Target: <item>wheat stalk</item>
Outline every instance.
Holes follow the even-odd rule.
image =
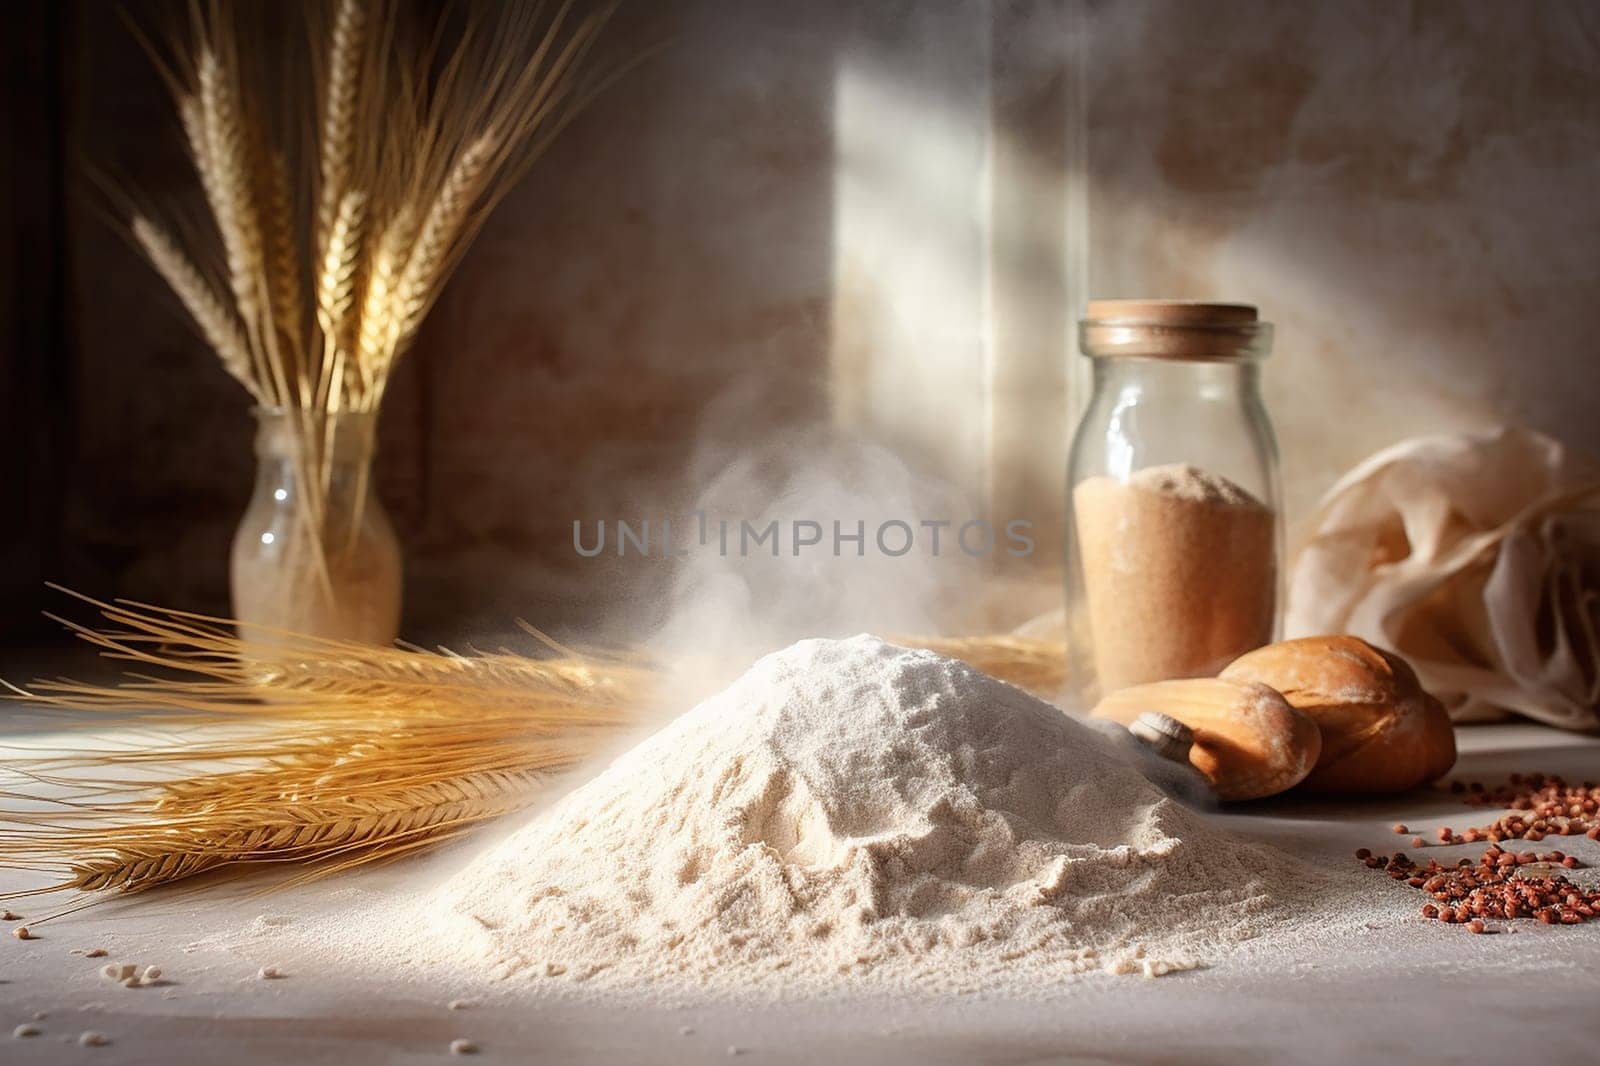
[[[275,152],[267,169],[263,196],[267,226],[267,280],[271,298],[273,321],[288,355],[298,364],[302,358],[303,340],[301,333],[302,321],[301,277],[298,243],[295,236],[293,206],[287,160],[281,152]],[[292,379],[299,374],[285,374]]]
[[[437,293],[440,280],[445,271],[454,239],[466,223],[468,213],[480,195],[497,148],[495,138],[487,134],[467,146],[453,166],[425,216],[407,260],[395,284],[388,339],[382,358],[392,361],[410,343]]]
[[[259,402],[265,402],[253,375],[249,342],[229,307],[188,259],[172,238],[147,218],[140,216],[133,220],[132,231],[137,242],[157,271],[180,300],[229,374],[246,387]]]
[[[239,314],[249,328],[258,328],[262,315],[260,284],[263,268],[260,234],[251,193],[252,174],[236,81],[214,51],[208,48],[202,53],[198,67],[200,113],[211,177],[207,183],[212,199],[211,207],[224,244],[232,289]]]
[[[437,844],[475,825],[526,806],[538,792],[543,780],[538,772],[492,771],[467,775],[454,780],[391,788],[364,798],[310,799],[280,795],[257,816],[237,799],[235,784],[227,775],[199,779],[158,798],[147,810],[149,821],[107,832],[101,843],[108,853],[69,863],[66,877],[51,887],[55,891],[134,893],[170,884],[227,866],[291,862],[334,862],[345,868],[389,857],[398,849],[411,850],[423,844]],[[71,841],[53,834],[32,836],[31,843],[47,852]],[[239,813],[232,819],[219,819],[214,813],[222,804]]]

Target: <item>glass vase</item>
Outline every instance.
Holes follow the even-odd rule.
[[[376,439],[376,414],[306,415],[277,408],[256,409],[257,475],[253,494],[232,542],[230,569],[233,615],[241,624],[240,637],[260,655],[293,642],[289,634],[385,645],[398,637],[402,584],[402,556],[393,528],[373,486],[372,471]]]

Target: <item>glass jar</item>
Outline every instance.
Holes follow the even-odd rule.
[[[311,417],[277,408],[258,408],[255,446],[258,464],[254,493],[233,539],[230,569],[234,617],[242,623],[240,637],[261,655],[290,642],[286,633],[375,644],[388,644],[398,637],[403,565],[397,537],[372,484],[376,415],[366,412]]]
[[[1130,685],[1166,679],[1213,675],[1236,656],[1276,639],[1282,547],[1281,493],[1275,438],[1259,392],[1260,364],[1270,350],[1272,331],[1251,306],[1174,301],[1108,300],[1091,302],[1080,328],[1081,351],[1092,360],[1093,390],[1071,445],[1067,483],[1067,621],[1072,687],[1084,701]]]

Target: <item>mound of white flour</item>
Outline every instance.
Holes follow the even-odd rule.
[[[432,945],[446,945],[476,972],[507,978],[729,993],[780,988],[786,993],[824,992],[839,985],[943,991],[1051,985],[1090,970],[1157,973],[1204,964],[1301,907],[1319,888],[1305,868],[1285,855],[1223,835],[1154,788],[1106,739],[1048,705],[955,661],[863,636],[844,641],[808,640],[766,657],[726,690],[686,713],[457,874],[425,908]]]

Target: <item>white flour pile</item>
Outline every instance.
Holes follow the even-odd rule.
[[[485,976],[716,995],[780,989],[786,994],[823,993],[844,985],[899,990],[1038,989],[1091,970],[1156,973],[1204,964],[1305,906],[1321,887],[1296,860],[1212,830],[1133,770],[1106,739],[1042,702],[952,660],[863,637],[805,641],[762,659],[732,686],[682,716],[460,872],[413,917],[389,917],[413,948]]]

